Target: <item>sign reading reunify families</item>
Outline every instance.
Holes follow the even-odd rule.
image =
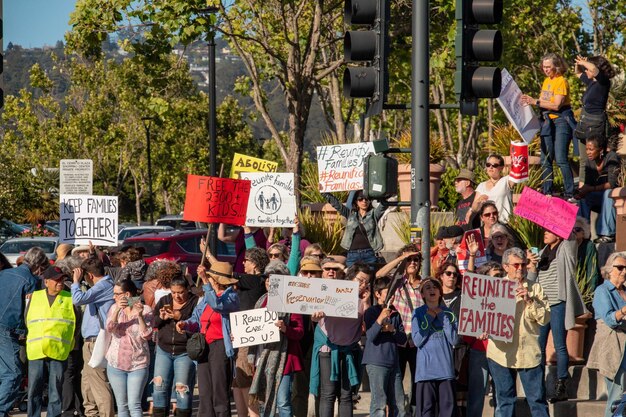
[[[296,214],[296,201],[294,191],[294,173],[241,173],[242,179],[251,181],[251,189],[247,209],[246,225],[254,227],[293,227]]]
[[[278,275],[270,275],[267,308],[271,311],[305,314],[310,315],[318,311],[323,311],[326,316],[357,318],[358,313],[358,282],[350,281],[317,278],[311,279],[299,277]]]
[[[280,341],[280,330],[275,324],[278,320],[278,312],[267,311],[267,308],[256,309],[230,313],[231,332],[233,339],[233,348],[236,348]]]
[[[82,245],[91,242],[95,245],[104,246],[118,246],[118,196],[101,196],[61,194],[60,199],[60,243],[65,243]]]
[[[235,225],[244,225],[246,217],[250,187],[250,180],[237,180],[226,178],[200,176],[188,174],[187,179],[186,193],[183,216],[184,220],[212,223],[225,223]]]
[[[276,172],[278,167],[278,163],[237,153],[235,153],[233,157],[233,161],[231,169],[230,177],[234,179],[239,179],[242,172]]]
[[[60,169],[59,173],[60,177],[59,194],[90,195],[94,192],[92,191],[93,177],[93,161],[90,159],[64,159],[60,161]]]
[[[494,339],[508,342],[512,341],[515,325],[516,291],[519,282],[505,278],[485,276],[472,273],[465,273],[462,282],[462,293],[459,317],[458,333],[471,336],[478,336],[485,333]]]
[[[333,192],[358,190],[363,188],[364,166],[364,157],[370,153],[375,151],[372,142],[362,142],[353,144],[322,146],[317,146],[318,174],[320,192]]]

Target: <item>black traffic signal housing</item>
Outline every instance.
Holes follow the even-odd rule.
[[[377,154],[369,153],[364,160],[364,185],[363,192],[366,197],[370,199],[385,200],[393,196],[398,194],[398,160],[384,154]]]
[[[499,98],[501,87],[501,70],[496,67],[481,66],[479,62],[495,62],[500,60],[503,48],[502,36],[499,30],[481,28],[480,25],[493,25],[501,22],[503,13],[503,0],[456,0],[456,20],[457,24],[455,49],[456,55],[455,93],[460,105],[461,114],[474,115],[478,113],[478,98]]]
[[[344,62],[349,63],[358,63],[366,65],[346,66],[343,76],[343,87],[344,95],[348,98],[366,98],[368,102],[366,117],[374,116],[382,112],[389,86],[387,67],[389,47],[389,34],[388,36],[390,9],[389,0],[345,0],[344,11],[344,24],[367,28],[365,29],[347,31],[344,36]]]

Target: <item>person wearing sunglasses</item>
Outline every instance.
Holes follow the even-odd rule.
[[[626,252],[614,252],[608,258],[602,270],[604,282],[596,288],[593,301],[594,314],[597,324],[596,335],[589,356],[587,367],[591,369],[597,369],[604,377],[607,390],[607,400],[604,417],[612,417],[611,407],[615,401],[619,400],[626,389],[626,356],[623,348],[626,341],[626,289],[625,285],[626,279]]]
[[[504,176],[502,174],[504,167],[504,159],[501,155],[495,154],[491,154],[486,158],[485,167],[488,179],[477,185],[476,192],[476,196],[472,205],[472,209],[475,213],[480,209],[480,205],[487,200],[493,201],[499,214],[499,221],[506,224],[513,209],[511,188],[515,185],[508,175]]]
[[[371,266],[378,265],[378,258],[377,254],[383,249],[383,242],[381,233],[378,227],[378,222],[387,208],[381,203],[373,207],[370,200],[364,195],[361,189],[354,194],[351,210],[339,201],[335,196],[330,193],[322,193],[327,200],[347,221],[343,237],[340,244],[347,252],[346,266],[349,267],[357,261],[361,261]]]
[[[600,268],[598,261],[598,253],[595,245],[591,240],[590,224],[585,218],[578,216],[573,229],[578,247],[577,256],[577,281],[580,286],[579,288],[582,293],[595,291],[596,287],[602,283]]]
[[[495,386],[496,407],[495,415],[502,417],[512,417],[515,413],[517,397],[516,388],[516,373],[520,378],[530,410],[532,417],[548,417],[549,415],[545,391],[544,370],[541,361],[542,357],[539,342],[540,328],[550,321],[550,307],[547,299],[540,284],[527,279],[527,255],[522,249],[514,247],[504,252],[503,259],[503,267],[507,275],[503,278],[517,283],[515,290],[516,299],[515,316],[515,324],[512,342],[501,341],[490,338],[487,348],[487,355],[489,367]]]
[[[542,286],[544,293],[548,298],[551,312],[549,322],[540,328],[539,342],[541,349],[542,363],[546,363],[546,355],[545,351],[549,333],[551,332],[556,353],[557,379],[553,396],[548,399],[551,403],[567,400],[567,384],[570,377],[568,369],[569,357],[566,341],[567,330],[575,326],[575,318],[587,312],[580,294],[576,280],[577,245],[573,233],[568,239],[564,239],[545,228],[544,233],[544,247],[539,255],[528,252],[530,262],[528,266],[530,280],[537,282]]]
[[[435,278],[442,283],[442,297],[445,304],[455,315],[458,318],[459,314],[461,302],[461,275],[458,267],[456,263],[446,262],[441,267]]]
[[[501,224],[494,224],[491,228],[491,238],[487,247],[486,252],[488,260],[499,262],[502,262],[502,257],[505,251],[514,246],[514,240],[507,227]]]

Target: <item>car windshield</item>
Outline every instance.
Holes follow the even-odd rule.
[[[31,248],[37,246],[43,249],[45,253],[49,254],[54,253],[55,249],[55,241],[49,241],[29,240],[27,241],[9,241],[4,243],[0,248],[0,252],[7,254],[23,253],[27,252]]]
[[[143,248],[145,251],[145,257],[151,257],[168,252],[170,243],[172,243],[168,241],[156,240],[137,240],[130,242],[125,242],[125,244],[136,248]]]
[[[124,228],[118,235],[118,240],[123,240],[130,237],[137,235],[137,234],[155,230],[150,228],[132,229]]]

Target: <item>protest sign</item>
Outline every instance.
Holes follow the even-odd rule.
[[[485,251],[484,240],[480,229],[472,229],[465,232],[457,253],[459,270],[463,273],[468,269],[469,259],[469,252],[467,242],[468,236],[472,235],[479,247],[475,257],[475,269],[487,262],[486,249]]]
[[[233,161],[231,169],[230,178],[236,179],[240,179],[240,173],[247,172],[276,172],[278,167],[278,163],[237,153],[235,153],[233,157]]]
[[[359,290],[357,282],[351,281],[318,278],[312,279],[299,277],[279,275],[270,275],[267,308],[272,311],[311,315],[317,311],[323,311],[326,316],[356,318],[358,313],[358,297]]]
[[[118,246],[118,196],[101,196],[61,194],[60,199],[60,222],[59,243],[67,243],[77,245],[86,245],[91,241],[94,245],[105,246]]]
[[[531,106],[526,105],[522,105],[521,100],[522,92],[511,75],[506,69],[502,69],[502,85],[500,95],[497,100],[511,124],[514,126],[526,143],[530,143],[533,139],[540,129],[540,124],[538,119],[534,113]]]
[[[559,198],[544,195],[528,187],[524,187],[519,200],[514,210],[514,214],[525,218],[563,238],[568,239],[575,223],[578,210],[577,206]]]
[[[515,325],[516,293],[518,282],[505,278],[485,276],[472,273],[465,273],[462,280],[462,293],[458,327],[458,333],[463,335],[478,336],[484,333],[488,334],[491,339],[512,342]]]
[[[235,225],[244,225],[245,221],[250,191],[250,180],[237,180],[226,178],[200,176],[188,174],[183,219],[186,220],[210,223],[225,223]]]
[[[60,161],[59,179],[60,177],[59,194],[90,195],[94,192],[92,191],[93,177],[93,161],[89,159],[64,159]]]
[[[510,147],[511,169],[510,168],[509,179],[515,183],[520,183],[528,180],[529,171],[528,156],[528,143],[521,143],[511,142]]]
[[[296,207],[296,201],[294,191],[294,173],[244,173],[241,174],[242,179],[250,180],[251,184],[250,196],[248,200],[246,225],[253,227],[292,227],[295,225]]]
[[[278,319],[278,312],[267,311],[267,307],[258,309],[248,310],[230,313],[231,334],[233,337],[233,348],[237,348],[281,341],[279,328],[274,324]]]
[[[317,146],[318,174],[320,192],[332,192],[358,190],[363,189],[364,163],[364,157],[371,152],[375,152],[371,142],[362,142],[353,144],[322,146]]]

